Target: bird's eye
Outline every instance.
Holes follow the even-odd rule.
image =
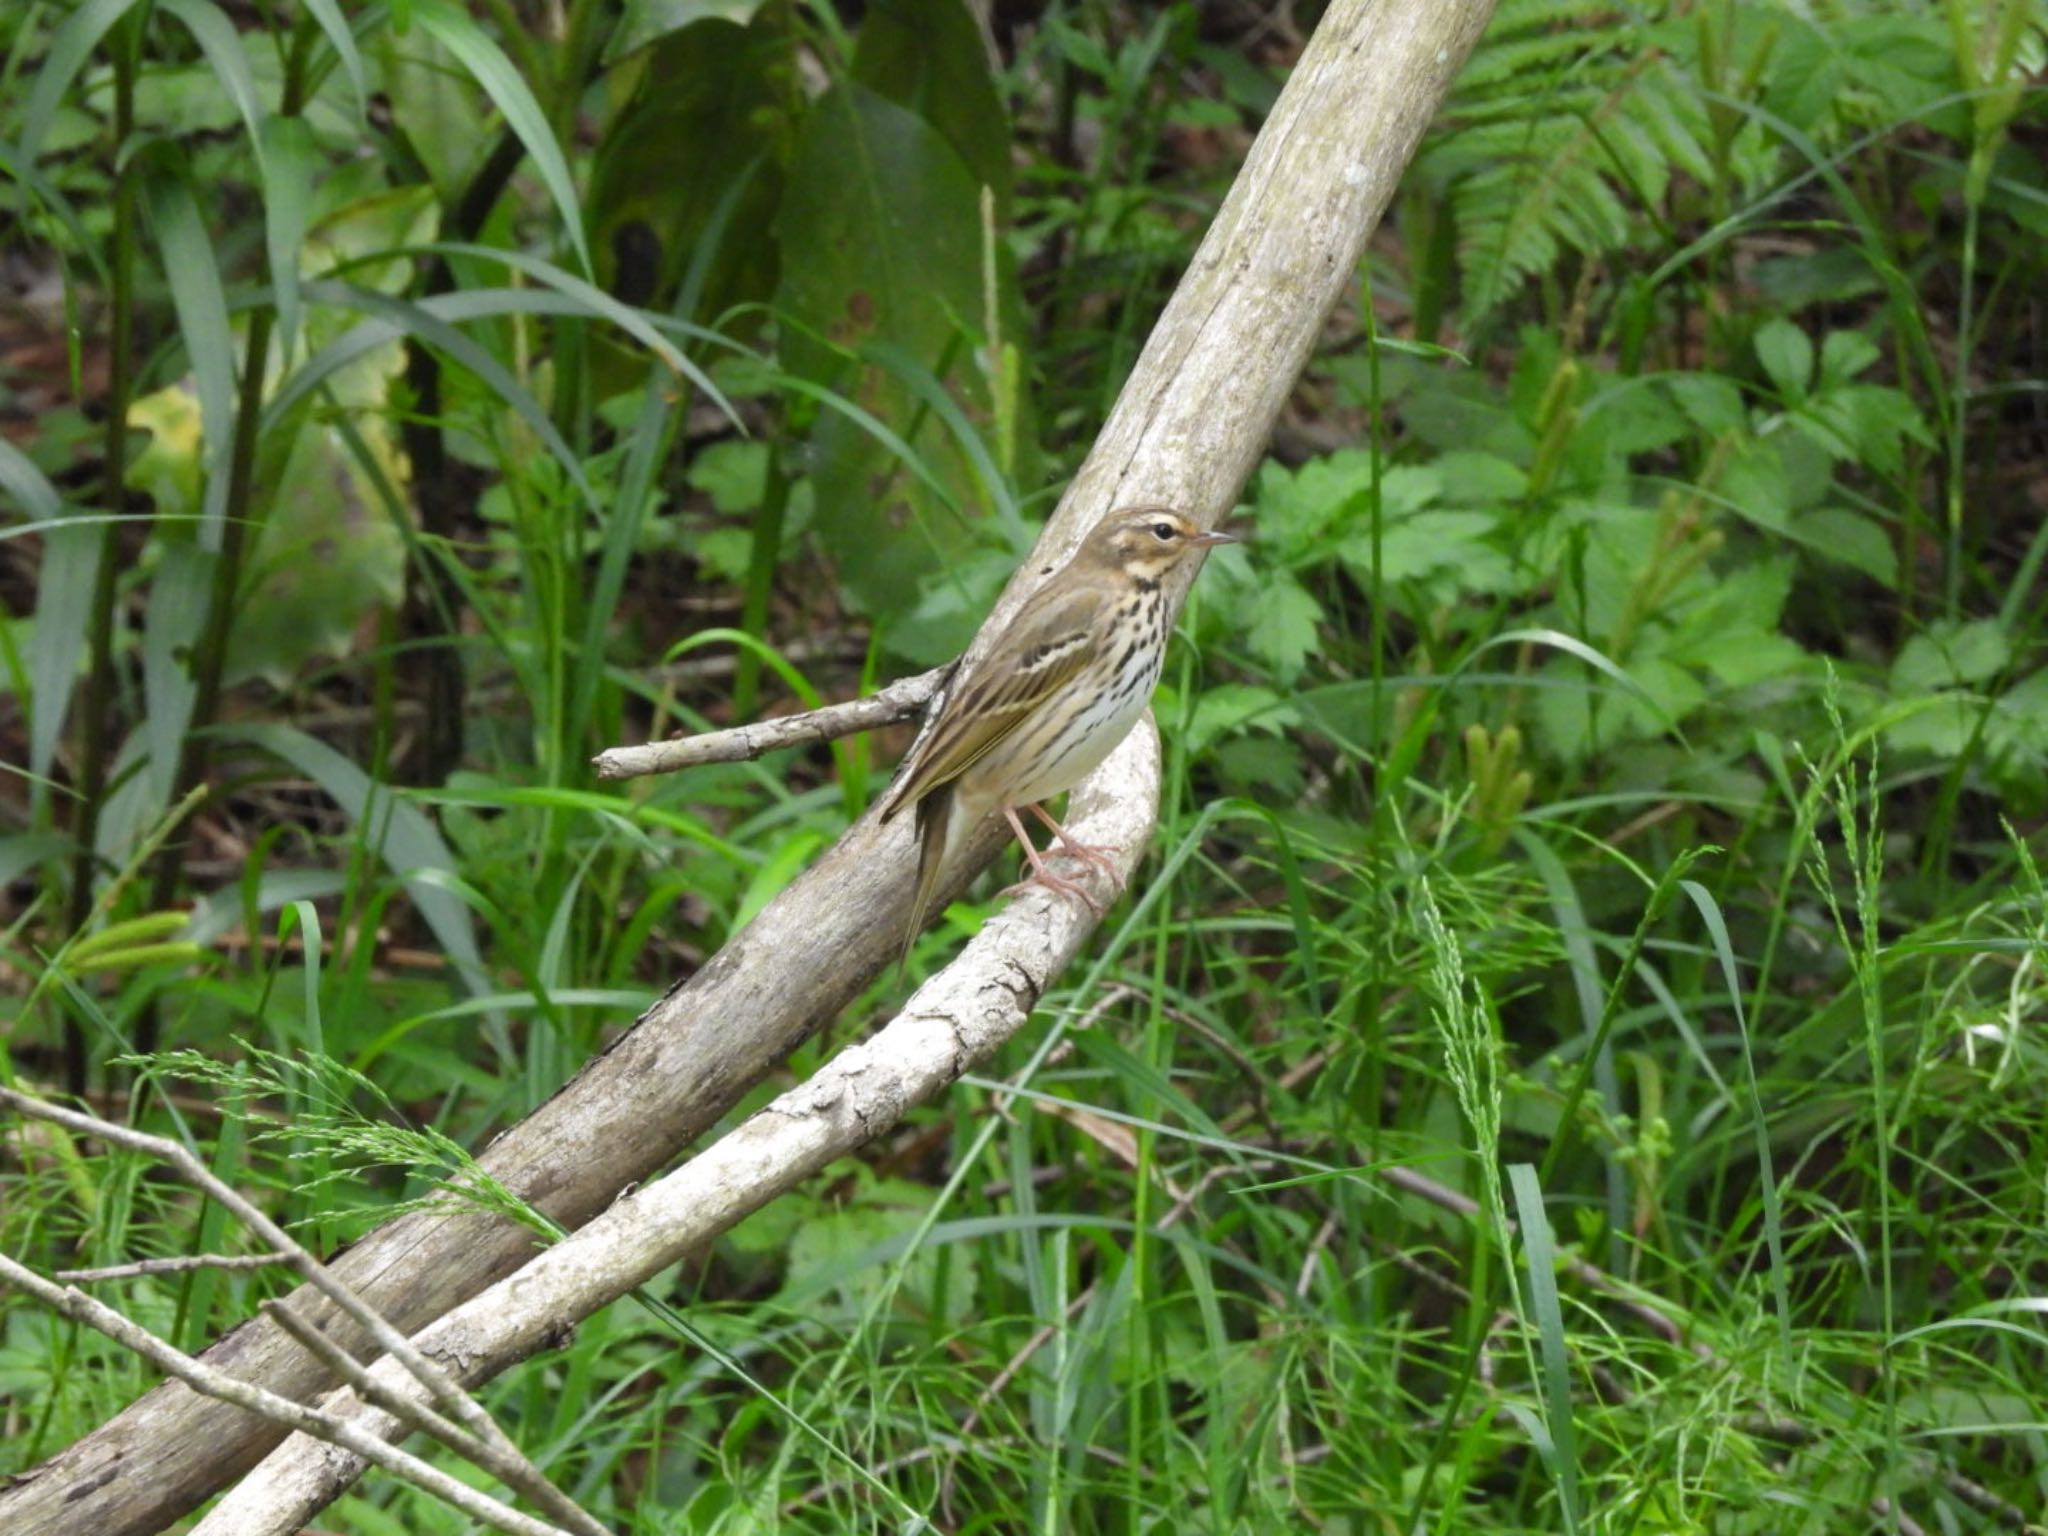
[[[1156,538],[1163,543],[1170,542],[1175,536],[1176,531],[1172,524],[1164,521],[1160,521],[1152,525],[1151,530]]]

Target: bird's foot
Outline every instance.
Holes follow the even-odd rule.
[[[1115,884],[1119,876],[1116,860],[1123,850],[1115,845],[1093,845],[1082,843],[1074,837],[1039,804],[1028,807],[1034,816],[1053,833],[1063,854],[1098,870]]]
[[[1075,881],[1055,873],[1048,864],[1043,853],[1034,846],[1013,810],[1006,808],[1005,812],[1032,871],[1031,877],[1006,888],[1001,894],[1009,897],[1035,885],[1078,900],[1099,919],[1106,911],[1105,905],[1091,892]],[[1114,881],[1115,869],[1103,850],[1088,848],[1085,853],[1094,857],[1083,859],[1105,869]],[[1082,849],[1087,845],[1073,844],[1071,851]],[[1065,834],[1054,825],[1064,839]]]

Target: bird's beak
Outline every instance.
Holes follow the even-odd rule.
[[[1218,531],[1210,531],[1196,534],[1190,541],[1191,545],[1198,548],[1237,543],[1241,542],[1239,536]]]

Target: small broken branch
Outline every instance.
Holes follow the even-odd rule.
[[[157,1258],[98,1268],[56,1271],[55,1279],[69,1283],[91,1283],[150,1275],[180,1273],[204,1269],[235,1271],[257,1269],[291,1262],[288,1255],[279,1252],[249,1255],[227,1255],[205,1254]]]
[[[951,671],[951,664],[892,682],[871,696],[737,727],[674,740],[609,748],[592,760],[595,776],[603,782],[677,771],[706,764],[755,760],[775,750],[824,742],[914,718],[938,690]]]

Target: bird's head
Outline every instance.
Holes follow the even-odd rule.
[[[1234,535],[1205,531],[1184,516],[1168,508],[1154,506],[1123,509],[1110,514],[1085,540],[1077,559],[1102,568],[1118,570],[1135,582],[1150,584],[1210,546],[1238,542]]]

